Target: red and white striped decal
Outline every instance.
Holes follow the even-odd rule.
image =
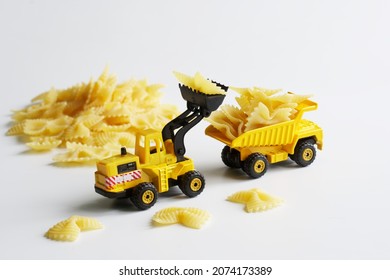
[[[141,174],[142,174],[141,170],[136,170],[134,171],[122,174],[109,177],[106,177],[105,182],[106,188],[109,189],[113,189],[115,185],[120,184],[126,182],[128,182],[141,178]]]

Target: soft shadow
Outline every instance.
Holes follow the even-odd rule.
[[[85,212],[98,213],[105,213],[109,211],[133,212],[135,212],[140,211],[129,201],[131,200],[126,198],[116,199],[111,199],[103,197],[102,198],[98,198],[75,207],[76,209],[77,210]]]
[[[50,166],[64,168],[84,167],[91,167],[96,166],[96,161],[94,160],[90,160],[92,161],[80,162],[53,162],[49,164]]]
[[[217,167],[213,167],[202,170],[202,172],[206,179],[206,183],[208,181],[220,180],[222,178],[226,178],[236,180],[243,180],[248,179],[248,176],[239,168],[230,168],[226,166],[219,166]]]
[[[302,168],[299,166],[293,161],[289,159],[284,161],[283,161],[270,165],[268,170],[275,168],[290,168],[288,169],[295,168]]]
[[[52,151],[48,150],[38,150],[29,149],[22,151],[17,154],[22,155],[35,155],[44,154],[48,154]]]

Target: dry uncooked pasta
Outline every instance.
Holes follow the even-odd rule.
[[[249,189],[251,190],[240,191],[228,197],[228,201],[234,202],[241,203],[245,204],[245,210],[248,212],[256,212],[268,210],[280,205],[283,201],[282,199],[274,197],[266,193],[259,189]]]
[[[96,81],[91,79],[88,83],[81,83],[64,90],[52,89],[35,97],[32,104],[21,110],[13,111],[13,125],[8,129],[7,135],[25,136],[21,139],[27,139],[27,146],[35,150],[50,150],[56,148],[66,148],[65,153],[61,153],[54,156],[54,162],[83,162],[102,159],[117,153],[123,145],[129,148],[134,147],[136,131],[150,129],[161,130],[165,124],[178,115],[178,109],[173,105],[160,103],[162,85],[156,84],[148,84],[146,80],[136,80],[132,79],[118,84],[116,76],[108,73],[108,68],[101,75]]]
[[[226,92],[221,88],[214,83],[204,77],[198,72],[192,77],[178,72],[174,72],[174,74],[179,81],[184,85],[196,91],[198,91],[205,94],[225,94]]]
[[[79,216],[74,215],[69,218],[58,223],[52,227],[46,232],[45,237],[52,240],[59,241],[74,241],[77,239],[80,232],[83,231],[99,229],[103,228],[103,225],[96,219],[87,217]]]
[[[166,208],[156,213],[155,214],[152,219],[155,223],[162,225],[166,225],[179,223],[185,226],[197,229],[200,229],[206,221],[210,218],[210,214],[207,211],[196,208],[191,208],[169,207],[171,208]]]
[[[310,97],[309,95],[298,95],[290,92],[284,93],[279,89],[275,90],[255,87],[253,88],[241,88],[229,87],[241,95],[236,98],[239,108],[228,105],[221,106],[219,110],[213,112],[207,120],[218,130],[229,139],[232,140],[243,133],[250,130],[290,120],[294,118],[296,113],[296,107],[302,102]]]

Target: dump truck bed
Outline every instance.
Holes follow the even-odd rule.
[[[224,143],[232,148],[240,148],[254,146],[269,146],[286,145],[292,142],[295,134],[304,112],[317,109],[317,104],[311,100],[307,100],[298,105],[296,117],[292,120],[251,130],[244,133],[232,140],[228,139],[226,136],[211,125],[206,129],[205,133],[210,136]]]

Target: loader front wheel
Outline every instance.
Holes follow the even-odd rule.
[[[300,166],[305,167],[309,165],[315,160],[316,154],[316,150],[314,145],[308,142],[304,142],[300,144],[300,145],[296,147],[293,158],[292,159]]]
[[[203,176],[200,172],[193,170],[195,171],[190,171],[181,176],[179,180],[179,187],[184,194],[189,197],[194,197],[200,194],[204,189],[205,184],[205,180]]]
[[[267,158],[263,155],[259,153],[252,153],[243,163],[242,170],[248,175],[253,178],[258,178],[262,176],[266,173],[269,164]]]
[[[135,206],[140,210],[144,210],[148,209],[154,205],[157,200],[158,194],[158,193],[155,187],[152,183],[146,182],[140,184],[134,188],[130,196],[130,199],[134,205]]]

